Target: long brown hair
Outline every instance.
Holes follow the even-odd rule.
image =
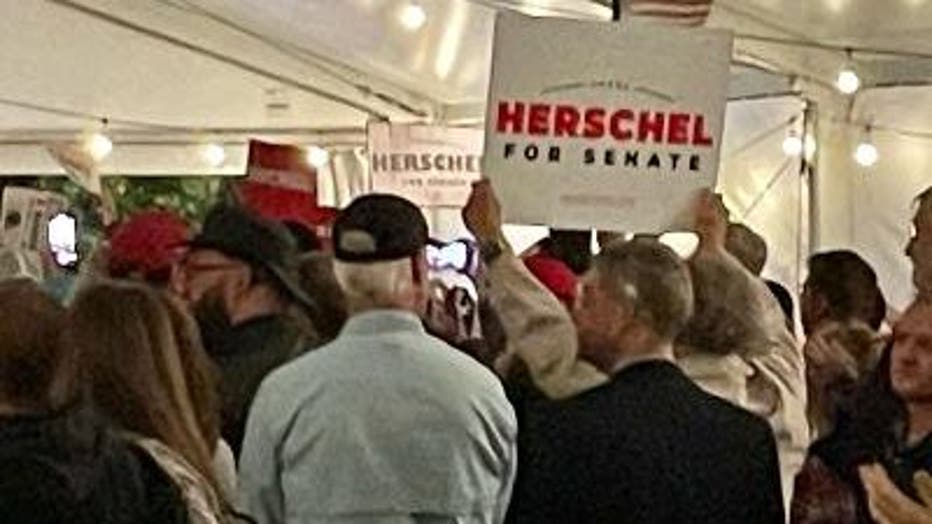
[[[84,385],[93,404],[116,425],[125,430],[159,440],[178,453],[220,492],[213,469],[210,450],[199,424],[183,369],[183,364],[168,308],[155,291],[137,284],[102,281],[80,292],[70,308],[66,339],[80,356]]]
[[[0,319],[0,400],[18,409],[30,411],[43,411],[56,409],[70,399],[66,391],[60,391],[56,396],[56,384],[64,386],[72,381],[68,347],[58,343],[59,334],[64,324],[65,311],[33,281],[26,279],[11,279],[0,282],[0,303],[5,308]]]
[[[206,351],[201,339],[200,332],[196,321],[187,308],[179,299],[160,291],[159,296],[168,311],[182,367],[196,420],[211,452],[215,450],[221,435],[220,404],[218,392],[219,373]]]

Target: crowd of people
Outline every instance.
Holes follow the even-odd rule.
[[[432,241],[421,209],[399,196],[361,196],[339,214],[326,243],[301,224],[271,222],[235,204],[220,203],[196,229],[165,210],[136,214],[113,227],[98,254],[84,264],[75,294],[62,305],[31,279],[0,280],[0,519],[13,523],[499,524],[503,523],[932,524],[932,188],[918,197],[913,234],[906,251],[914,266],[915,301],[900,315],[891,315],[872,266],[854,251],[817,252],[808,262],[808,277],[797,300],[780,284],[760,278],[767,259],[767,243],[746,225],[732,223],[721,200],[705,191],[695,201],[694,227],[699,247],[685,260],[652,236],[599,232],[600,252],[591,254],[589,232],[558,231],[520,257],[503,237],[501,206],[488,182],[478,182],[462,214],[479,252],[468,291],[437,284],[425,253]]]

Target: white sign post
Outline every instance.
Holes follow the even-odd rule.
[[[368,148],[373,192],[399,195],[422,207],[462,207],[466,202],[470,193],[472,182],[480,178],[481,158],[483,143],[483,133],[482,129],[456,128],[422,125],[401,125],[378,122],[368,124]]]
[[[493,181],[509,222],[585,229],[592,228],[658,233],[673,228],[697,189],[715,186],[723,128],[732,44],[731,34],[725,31],[533,18],[502,12],[496,23],[483,171]]]

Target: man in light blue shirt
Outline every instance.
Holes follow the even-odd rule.
[[[427,301],[425,249],[428,229],[419,208],[399,197],[372,195],[360,198],[340,214],[334,227],[335,270],[353,315],[335,342],[308,354],[270,374],[261,387],[250,414],[240,468],[240,494],[244,510],[263,524],[414,524],[498,524],[504,520],[516,471],[516,418],[497,378],[473,359],[426,333],[420,321]]]

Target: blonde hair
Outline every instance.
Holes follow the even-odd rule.
[[[335,261],[333,269],[337,281],[343,289],[349,309],[353,311],[372,309],[407,307],[421,284],[415,282],[412,268],[413,260],[408,258],[393,261],[364,263],[350,263]]]

